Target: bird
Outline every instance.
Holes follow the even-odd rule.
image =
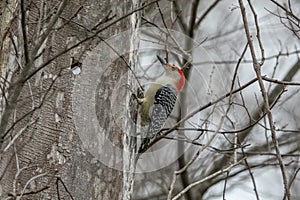
[[[148,123],[148,127],[145,135],[142,139],[141,144],[138,150],[138,154],[144,153],[149,147],[150,142],[156,137],[164,126],[165,123],[172,111],[176,102],[178,95],[183,88],[185,84],[185,76],[181,68],[172,64],[168,63],[164,60],[161,57],[157,56],[165,71],[165,73],[155,81],[150,86],[146,92],[143,99],[141,101],[141,107],[139,111],[141,118],[141,126],[146,126]]]

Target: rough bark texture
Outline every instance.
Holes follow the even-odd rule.
[[[25,85],[20,96],[16,110],[11,122],[21,117],[32,110],[32,107],[42,103],[41,97],[49,90],[42,106],[19,122],[9,134],[3,145],[3,150],[9,142],[9,138],[13,138],[17,132],[34,120],[38,120],[27,128],[10,148],[1,154],[0,169],[0,198],[4,199],[11,195],[20,194],[27,182],[24,199],[70,199],[71,195],[75,199],[122,199],[122,172],[105,166],[95,159],[90,153],[86,151],[77,135],[73,119],[72,102],[72,94],[75,78],[69,68],[71,57],[83,59],[86,48],[92,48],[100,41],[98,37],[91,43],[87,43],[57,58],[48,66],[39,72],[29,81]],[[100,20],[105,18],[111,9],[112,15],[116,14],[115,20],[133,9],[131,1],[112,0],[96,1],[85,1],[78,0],[69,2],[63,13],[59,18],[55,28],[47,38],[42,55],[35,61],[34,68],[64,49],[75,41],[79,41],[92,34],[90,31]],[[105,126],[111,126],[109,113],[112,106],[110,96],[115,83],[129,70],[122,60],[117,60],[114,66],[110,66],[110,70],[103,76],[103,80],[108,85],[101,85],[98,102],[101,107],[101,123],[105,123]],[[30,26],[28,33],[29,45],[33,44],[37,36],[46,25],[47,17],[61,1],[42,1],[34,0],[28,5],[27,22]],[[130,28],[130,18],[126,18],[100,33],[102,38],[106,38]],[[1,40],[1,75],[6,71],[4,63],[8,63],[9,55],[7,49],[13,49],[11,42],[7,48],[7,40]],[[108,137],[117,145],[122,147],[123,143],[122,129],[112,126]],[[19,22],[15,20],[15,25],[10,28],[18,35]],[[17,77],[21,69],[15,71],[14,77]],[[5,29],[1,29],[1,37],[5,34]],[[17,168],[22,169],[16,177]],[[1,12],[5,14],[5,9],[1,6]],[[36,177],[33,181],[28,181],[33,177]],[[17,66],[16,61],[11,64]],[[108,94],[103,96],[101,92]]]

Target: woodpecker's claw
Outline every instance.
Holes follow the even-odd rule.
[[[143,102],[144,98],[140,98],[134,93],[132,93],[132,97],[136,100],[139,105],[141,105]]]
[[[142,99],[137,97],[137,101],[140,106],[143,102],[143,97]]]
[[[128,84],[126,84],[128,90],[129,89],[131,91],[132,95],[131,96],[136,100],[138,104],[142,104],[143,100],[144,100],[144,96],[142,92],[142,90],[141,92],[138,88],[137,94],[132,90]]]

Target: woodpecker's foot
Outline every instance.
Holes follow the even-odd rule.
[[[138,88],[137,91],[137,97],[141,99],[145,98],[144,97],[144,88]]]
[[[136,93],[131,89],[129,85],[127,85],[127,90],[128,88],[131,92],[132,94],[132,97],[136,100],[138,104],[142,104],[144,96],[144,95],[140,88],[137,89],[137,93]]]
[[[133,98],[136,100],[139,105],[141,105],[143,101],[143,98],[139,98],[135,93],[132,93]]]
[[[138,98],[137,101],[140,106],[143,102],[143,99]]]
[[[138,104],[142,104],[142,103],[144,99],[144,94],[142,89],[140,88],[138,88],[137,91],[136,95],[135,93],[132,94],[135,94],[136,99],[138,103]]]

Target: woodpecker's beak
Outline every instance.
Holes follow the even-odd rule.
[[[163,59],[157,55],[158,60],[159,60],[162,65],[167,65],[167,62]]]

